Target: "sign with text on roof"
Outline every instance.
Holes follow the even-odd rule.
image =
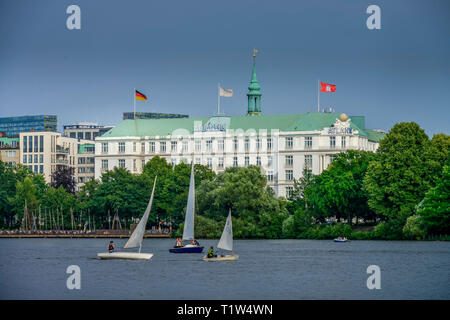
[[[229,117],[211,117],[207,122],[203,124],[202,121],[195,121],[194,124],[194,132],[207,132],[222,131],[226,131],[230,126],[230,122],[231,118]]]
[[[350,125],[350,123],[351,119],[347,119],[343,121],[338,118],[337,118],[335,123],[330,127],[326,128],[325,127],[321,134],[335,135],[340,134],[345,134],[349,135],[358,134],[358,131],[353,129]]]

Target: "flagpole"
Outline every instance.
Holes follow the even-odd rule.
[[[220,116],[220,83],[218,83],[218,108],[217,115]]]
[[[134,112],[133,119],[136,120],[135,116],[136,110],[136,89],[134,88],[133,98],[134,106]]]
[[[320,113],[320,80],[318,80],[318,113]]]

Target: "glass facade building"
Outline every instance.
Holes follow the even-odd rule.
[[[0,118],[0,132],[5,132],[7,137],[18,137],[21,132],[42,131],[57,131],[57,115],[34,115],[32,116],[6,117]]]

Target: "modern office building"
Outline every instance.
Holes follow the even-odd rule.
[[[93,143],[78,144],[77,166],[76,171],[76,177],[77,187],[80,188],[87,182],[94,179],[95,171],[95,161],[94,157],[95,153],[95,144]]]
[[[271,115],[262,115],[260,86],[256,76],[256,68],[254,62],[251,80],[247,96],[248,102],[247,116],[222,116],[199,118],[165,119],[147,119],[125,120],[102,136],[95,139],[95,177],[99,178],[104,171],[119,167],[127,168],[132,174],[141,172],[144,164],[154,156],[164,157],[169,163],[190,162],[206,165],[216,172],[222,172],[226,167],[256,165],[261,166],[267,176],[268,183],[278,196],[289,196],[293,189],[294,180],[301,177],[305,168],[315,174],[320,174],[331,163],[338,153],[351,149],[375,151],[384,135],[382,132],[366,129],[364,116],[349,116],[345,114],[327,113],[318,113]]]
[[[188,118],[188,115],[178,114],[162,113],[142,112],[135,112],[137,113],[131,112],[124,112],[123,115],[123,120],[132,120],[136,118],[137,119],[161,119],[182,118]]]
[[[96,123],[90,122],[80,122],[75,124],[69,125],[63,125],[64,131],[64,136],[77,139],[84,140],[90,140],[94,141],[97,136],[100,136],[112,128],[112,126],[101,126]]]
[[[0,118],[0,132],[5,132],[7,137],[18,137],[20,133],[25,132],[32,132],[53,131],[57,130],[57,115],[32,115],[30,116],[6,117]]]
[[[20,134],[20,163],[29,167],[33,172],[43,174],[47,184],[52,182],[52,173],[56,170],[58,166],[67,166],[73,169],[75,181],[78,183],[78,152],[82,145],[88,144],[92,145],[92,141],[76,139],[64,136],[58,132],[24,132]],[[87,157],[83,153],[82,157]]]
[[[14,165],[20,163],[19,138],[0,137],[0,160],[10,165]]]

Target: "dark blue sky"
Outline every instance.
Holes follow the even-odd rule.
[[[190,0],[128,1],[84,0],[48,0],[32,1],[0,0],[0,117],[30,114],[57,114],[59,125],[82,121],[95,121],[106,125],[120,123],[123,111],[133,111],[133,87],[148,95],[150,102],[136,102],[138,111],[185,113],[191,116],[209,116],[215,114],[217,107],[217,83],[234,90],[234,98],[222,98],[221,106],[227,115],[244,115],[247,109],[246,93],[250,78],[252,48],[258,48],[257,73],[262,89],[262,111],[267,114],[302,113],[317,109],[317,80],[337,84],[337,93],[321,95],[321,107],[334,107],[337,112],[366,115],[366,127],[388,129],[398,121],[417,121],[429,135],[439,132],[449,133],[450,105],[450,1],[402,1],[350,0],[342,1]],[[81,7],[81,30],[66,29],[66,7],[75,3]],[[368,30],[366,26],[366,9],[372,3],[381,7],[381,30]]]

